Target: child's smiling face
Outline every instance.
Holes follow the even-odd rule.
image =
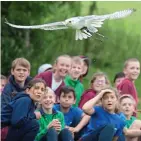
[[[124,72],[127,78],[131,79],[133,81],[137,79],[140,73],[140,63],[137,61],[130,61],[130,63],[129,61],[127,65],[125,69],[124,67]]]
[[[57,73],[57,75],[63,78],[68,74],[70,69],[71,69],[71,58],[67,57],[63,57],[63,56],[59,58],[56,63],[54,67],[55,67],[55,73]]]
[[[54,91],[48,88],[47,91],[46,93],[45,91],[45,93],[41,100],[41,104],[43,108],[48,110],[51,109],[52,109],[56,99],[55,93],[53,92]]]

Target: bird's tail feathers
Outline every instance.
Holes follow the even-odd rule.
[[[80,31],[82,30],[76,30],[76,33],[75,40],[81,40],[86,39],[92,36],[91,34],[86,31],[82,32]]]
[[[88,31],[92,33],[96,33],[98,30],[99,29],[95,28],[95,25],[91,24],[93,25],[91,25],[87,27]]]

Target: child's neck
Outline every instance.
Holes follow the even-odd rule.
[[[68,113],[70,109],[70,106],[69,108],[65,108],[60,105],[60,108],[61,112],[66,113]]]
[[[42,108],[44,112],[44,113],[48,114],[52,114],[52,108],[50,109],[45,109],[43,106]]]
[[[111,114],[115,114],[115,110],[109,110],[103,107],[107,112]]]
[[[136,81],[126,76],[125,78],[130,80],[130,81],[134,83]]]
[[[60,82],[62,79],[63,78],[57,75],[59,74],[55,73],[54,72],[53,76],[56,82]]]
[[[131,116],[132,115],[126,115],[126,119],[129,120],[130,120]]]
[[[75,81],[79,79],[78,78],[74,78],[70,76],[71,79]]]
[[[21,88],[25,87],[24,86],[24,83],[26,82],[20,82],[15,80],[16,82],[20,87]]]

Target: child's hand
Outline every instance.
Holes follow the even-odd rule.
[[[73,127],[68,127],[69,131],[73,132],[71,133],[75,133],[79,132],[79,128],[78,130],[75,126],[75,128]]]
[[[39,111],[35,111],[34,113],[36,117],[37,120],[38,118],[38,121],[41,117],[41,113]]]
[[[61,129],[61,124],[59,120],[55,119],[46,127],[49,128],[54,127],[56,131],[60,131]]]
[[[73,139],[74,137],[74,128],[72,127],[67,126],[64,128],[67,128],[72,134]]]
[[[112,93],[113,91],[109,89],[103,89],[103,91],[102,89],[98,95],[102,96],[100,97],[102,98],[105,93]]]

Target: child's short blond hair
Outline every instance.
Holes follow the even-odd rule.
[[[31,66],[29,61],[27,59],[23,58],[16,58],[12,63],[12,67],[10,68],[14,70],[17,65],[19,65],[28,69],[29,71],[31,67]]]
[[[73,56],[72,59],[72,63],[79,64],[79,65],[83,65],[83,60],[78,56]]]
[[[56,97],[55,93],[50,87],[46,87],[45,92],[42,98],[43,100],[45,96],[50,93],[54,94],[55,98]]]
[[[131,62],[139,62],[140,64],[140,61],[136,58],[130,58],[126,60],[124,64],[124,68],[128,68],[127,67],[130,61]]]
[[[129,94],[124,94],[120,96],[119,99],[119,103],[121,103],[123,99],[128,98],[132,100],[134,107],[136,104],[136,103],[133,97]]]

